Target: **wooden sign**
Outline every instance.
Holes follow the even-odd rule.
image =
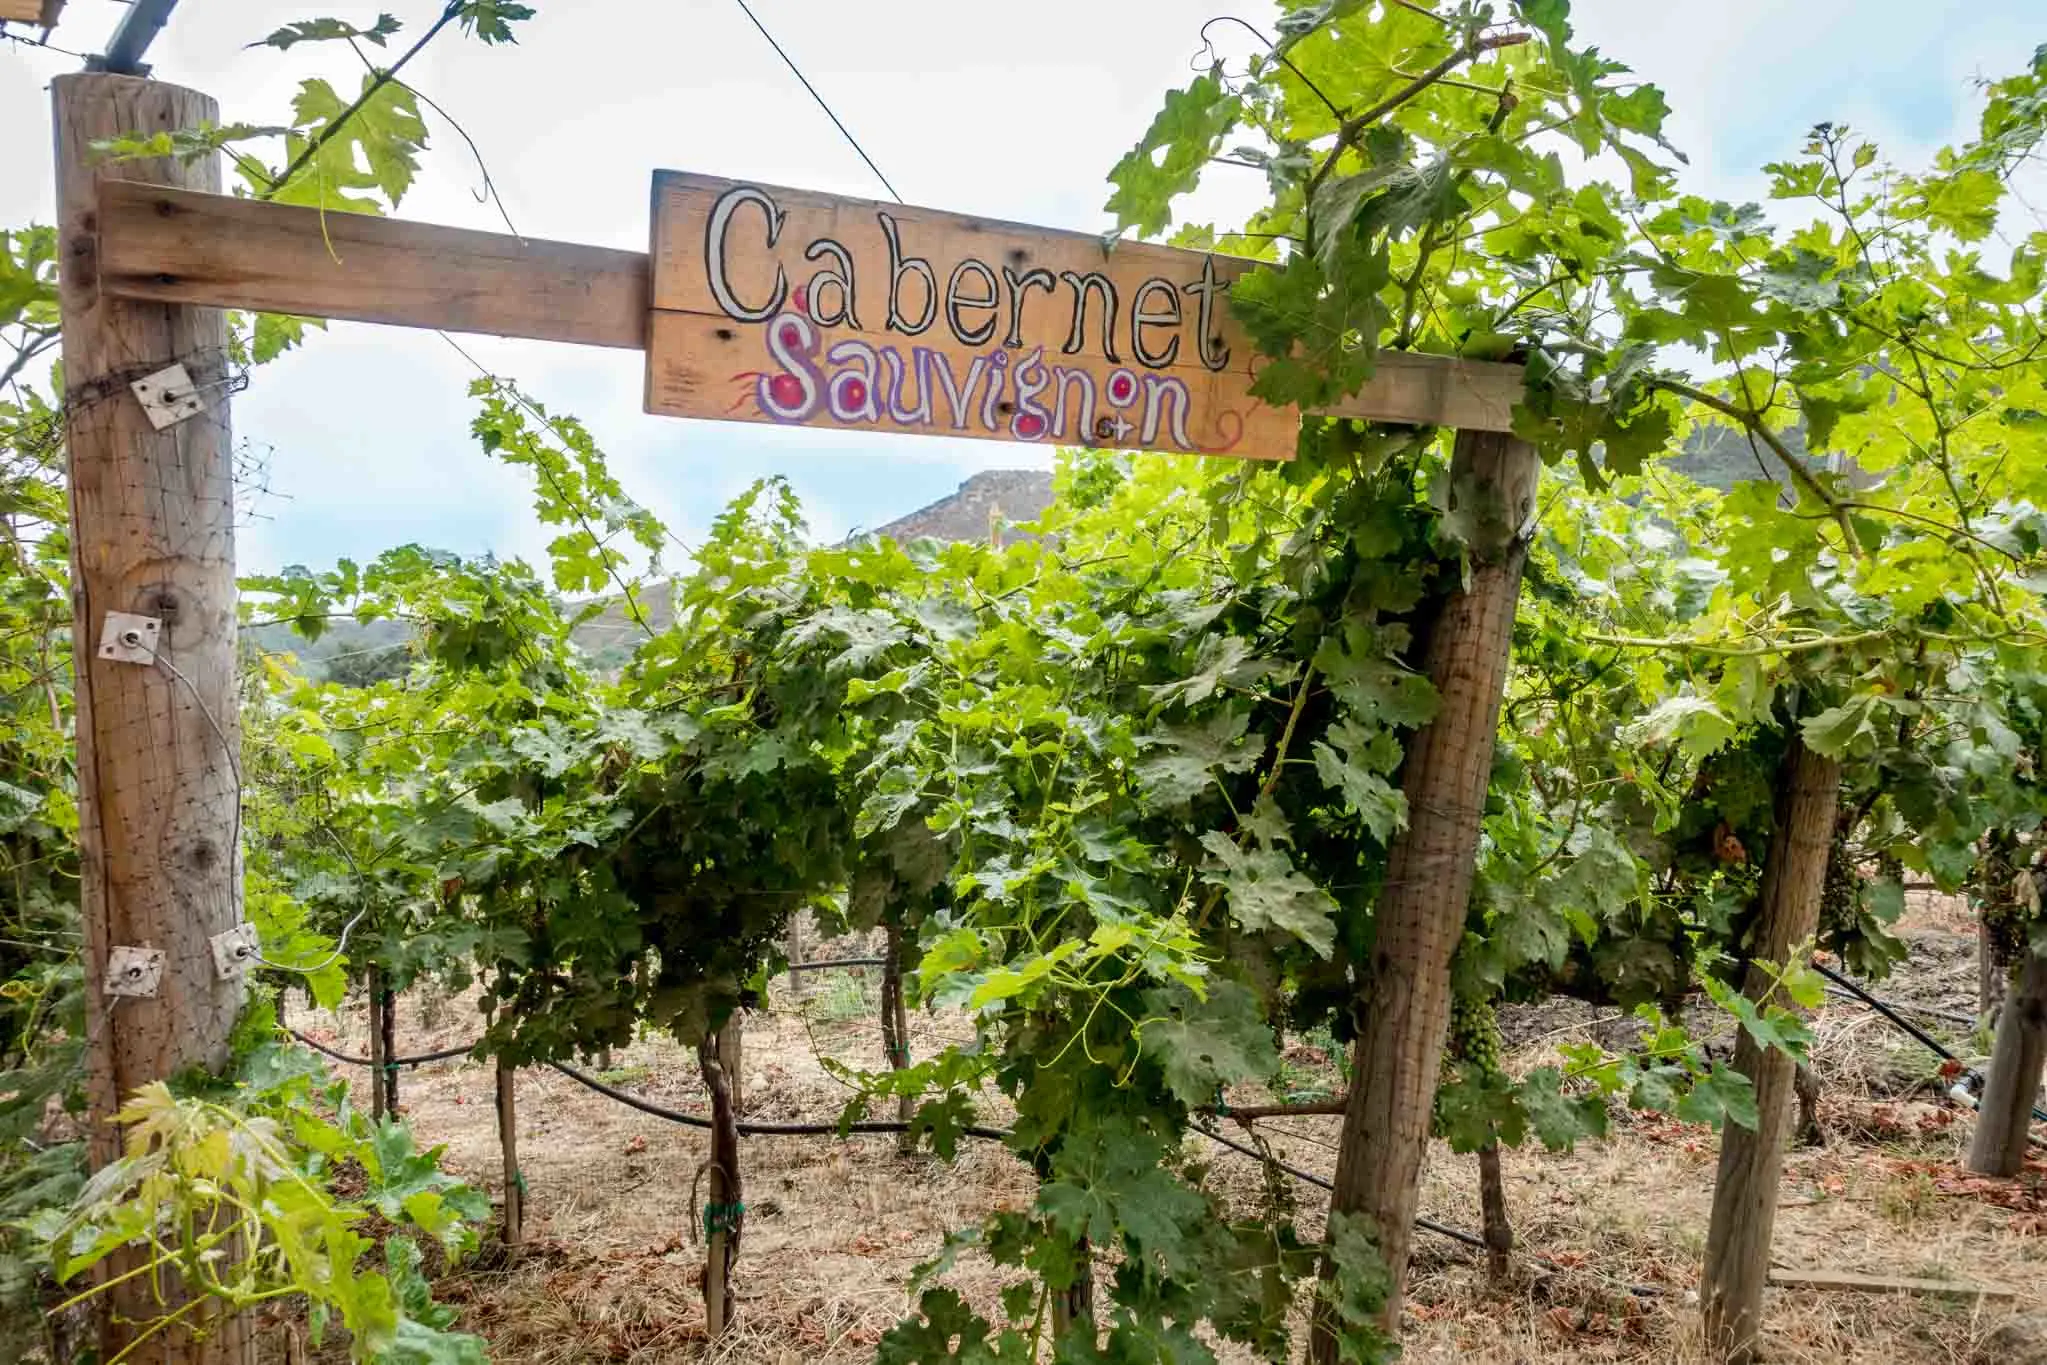
[[[646,411],[666,415],[1050,444],[1087,445],[1284,460],[1294,456],[1300,416],[1250,396],[1255,351],[1227,310],[1229,284],[1255,264],[1242,259],[1016,225],[927,210],[672,172],[657,172],[653,186],[652,309],[647,346]]]
[[[0,0],[0,20],[53,27],[63,6],[64,0]]]

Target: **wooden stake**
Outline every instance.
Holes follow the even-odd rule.
[[[1482,1214],[1483,1239],[1487,1247],[1489,1276],[1496,1283],[1504,1281],[1510,1272],[1514,1238],[1505,1200],[1500,1151],[1497,1142],[1488,1144],[1478,1152]]]
[[[723,1048],[720,1034],[712,1034],[699,1047],[700,1068],[711,1096],[713,1123],[708,1183],[707,1254],[704,1281],[708,1334],[714,1338],[721,1336],[732,1323],[735,1303],[729,1275],[737,1257],[744,1218],[743,1192],[734,1093],[721,1058]],[[726,1024],[729,1029],[737,1025],[737,1009]]]
[[[891,919],[885,926],[884,962],[881,994],[882,1032],[887,1062],[893,1071],[907,1070],[911,1064],[908,1034],[908,1021],[903,976],[903,942],[900,924]],[[904,1093],[897,1099],[898,1119],[906,1124],[913,1118],[916,1107],[915,1097]],[[899,1151],[907,1153],[915,1148],[911,1135],[906,1131],[898,1141]]]
[[[503,1243],[509,1251],[515,1251],[523,1242],[525,1184],[518,1157],[515,1094],[516,1069],[509,1063],[500,1058],[496,1073],[496,1106],[498,1130],[501,1144],[504,1185]]]
[[[53,81],[63,352],[71,511],[81,911],[85,930],[91,1160],[99,1168],[119,1156],[123,1138],[112,1117],[135,1089],[192,1068],[219,1069],[246,992],[242,975],[219,978],[209,940],[242,922],[237,810],[239,798],[235,649],[234,511],[225,318],[210,308],[118,301],[99,289],[98,183],[106,171],[162,185],[217,192],[221,174],[216,156],[108,163],[90,147],[97,140],[216,124],[218,106],[196,91],[127,77],[79,73]],[[247,1321],[200,1312],[150,1345],[151,1359],[193,1365],[254,1360],[254,1338]],[[139,1276],[111,1289],[100,1354],[109,1359],[183,1300],[174,1282],[158,1300],[151,1276]],[[197,389],[202,411],[158,432],[129,385],[180,363]],[[108,957],[117,946],[162,952],[159,986],[148,999],[106,996]],[[102,633],[110,611],[157,621],[153,662],[100,657]],[[98,1268],[109,1279],[137,1263],[117,1255]]]
[[[389,1057],[387,1036],[383,1026],[382,1004],[384,997],[382,970],[371,966],[366,975],[368,1049],[370,1064],[370,1092],[372,1118],[381,1122],[388,1114],[384,1079],[389,1070]]]
[[[2015,1177],[2023,1170],[2028,1152],[2028,1138],[2047,1057],[2047,956],[2028,954],[2017,988],[2005,999],[1968,1159],[1970,1170],[1999,1177]]]
[[[729,1095],[730,1106],[735,1114],[744,1111],[743,1066],[744,1038],[744,1015],[742,1009],[735,1008],[723,1027],[717,1032],[718,1058]]]
[[[1724,1128],[1701,1293],[1709,1349],[1738,1365],[1755,1360],[1794,1082],[1795,1062],[1782,1052],[1761,1050],[1744,1028],[1737,1037],[1733,1066],[1753,1084],[1759,1118],[1755,1131],[1729,1124]],[[1772,832],[1758,902],[1758,930],[1753,952],[1756,960],[1781,964],[1816,932],[1838,800],[1840,763],[1812,751],[1794,734],[1779,772]],[[1770,986],[1769,975],[1752,965],[1745,986],[1750,999],[1760,999]]]
[[[1083,1236],[1074,1245],[1077,1267],[1076,1280],[1066,1290],[1054,1292],[1051,1297],[1051,1325],[1054,1354],[1059,1354],[1057,1344],[1078,1327],[1092,1338],[1095,1334],[1093,1311],[1093,1292],[1094,1288],[1091,1243]]]
[[[803,922],[807,913],[800,910],[790,915],[785,927],[784,953],[790,964],[797,964],[807,961],[804,948]],[[787,977],[791,994],[800,1001],[809,996],[811,988],[809,978],[811,973],[800,971],[791,971]]]
[[[385,983],[376,1004],[375,1023],[381,1042],[381,1051],[384,1065],[378,1079],[383,1091],[382,1111],[385,1116],[396,1119],[399,1111],[398,1070],[392,1060],[398,1055],[395,1045],[395,991]]]
[[[1468,432],[1458,434],[1451,474],[1451,512],[1463,528],[1470,555],[1470,579],[1442,602],[1426,638],[1425,666],[1440,699],[1437,717],[1408,742],[1403,781],[1410,820],[1389,849],[1386,888],[1377,908],[1377,939],[1361,983],[1362,1028],[1356,1044],[1330,1213],[1364,1218],[1396,1283],[1382,1319],[1386,1331],[1398,1330],[1401,1297],[1451,1002],[1449,964],[1465,923],[1529,532],[1532,528],[1540,462],[1532,446],[1515,438]],[[1314,1365],[1335,1365],[1339,1357],[1334,1325],[1318,1311],[1309,1349]]]

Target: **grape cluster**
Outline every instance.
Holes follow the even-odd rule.
[[[1845,830],[1837,829],[1830,847],[1821,902],[1820,923],[1823,930],[1843,931],[1852,929],[1857,924],[1859,905],[1859,879],[1849,854]]]
[[[1492,1079],[1502,1074],[1500,1033],[1494,1003],[1489,999],[1470,999],[1459,997],[1452,1001],[1449,1038],[1445,1056],[1446,1068],[1452,1064],[1464,1068],[1474,1078]]]

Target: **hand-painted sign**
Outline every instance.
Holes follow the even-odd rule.
[[[672,172],[658,172],[653,187],[653,308],[648,342],[647,411],[658,414],[1002,440],[1284,459],[1294,456],[1299,415],[1250,396],[1254,351],[1225,306],[1229,285],[1253,263],[1240,259],[1009,224],[926,210]]]

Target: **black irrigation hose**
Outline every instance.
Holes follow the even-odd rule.
[[[385,1064],[389,1067],[415,1067],[422,1064],[466,1056],[473,1052],[476,1042],[466,1045],[409,1057],[394,1058]],[[334,1060],[353,1065],[367,1067],[374,1065],[372,1059],[347,1055],[324,1045],[293,1028],[286,1028],[287,1032],[301,1043]]]
[[[765,1122],[740,1120],[736,1126],[740,1136],[803,1136],[904,1133],[914,1125],[903,1121],[863,1120],[847,1124],[811,1122]],[[549,1061],[547,1066],[592,1090],[647,1115],[685,1126],[707,1130],[713,1127],[713,1120],[663,1106],[609,1085],[560,1062]],[[1271,1165],[1294,1179],[1330,1192],[1335,1187],[1329,1180],[1283,1162],[1237,1142],[1197,1122],[1191,1125],[1200,1134],[1235,1152]],[[1415,1227],[1482,1251],[1488,1249],[1482,1237],[1418,1216]],[[290,1028],[293,1037],[332,1059],[359,1066],[371,1066],[369,1059],[352,1057],[329,1048]],[[959,1129],[961,1136],[1006,1142],[1013,1136],[1009,1130],[970,1124]],[[474,1044],[467,1048],[451,1049],[412,1058],[393,1059],[392,1066],[411,1065],[465,1055],[473,1050]],[[1665,1291],[1653,1286],[1628,1285],[1629,1293],[1638,1296],[1659,1296]]]
[[[1960,1059],[1937,1040],[1901,1016],[1891,1005],[1872,994],[1851,979],[1816,960],[1811,964],[1824,976],[1840,985],[1861,1001],[1890,1021],[1944,1060],[1960,1064]],[[2036,1105],[2030,1110],[2036,1121],[2047,1122],[2047,1112]]]
[[[1835,982],[1944,1060],[1960,1065],[1960,1059],[1937,1040],[1901,1016],[1894,1007],[1869,992],[1851,979],[1815,959],[1812,964],[1822,975]],[[2036,1121],[2047,1122],[2047,1112],[2036,1105],[2030,1110]]]
[[[843,1125],[835,1122],[764,1122],[740,1120],[736,1127],[741,1136],[809,1136],[846,1134],[899,1134],[910,1130],[914,1125],[901,1121],[862,1120]],[[562,1063],[549,1061],[546,1065],[591,1089],[648,1115],[692,1127],[710,1129],[713,1120],[662,1106],[606,1084]],[[996,1141],[1006,1141],[1012,1136],[1008,1130],[983,1126],[964,1126],[958,1130],[964,1136]]]
[[[792,963],[787,965],[786,972],[791,973],[832,969],[839,968],[878,967],[887,966],[887,959],[880,957],[853,958]]]

